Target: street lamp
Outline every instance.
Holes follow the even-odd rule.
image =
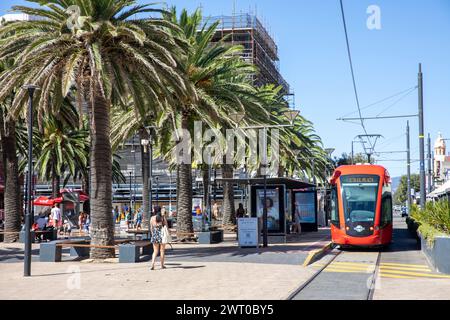
[[[289,121],[290,125],[263,125],[257,126],[239,127],[239,123],[244,119],[246,113],[240,112],[231,114],[230,117],[236,124],[237,127],[241,129],[264,129],[264,137],[267,137],[267,129],[272,128],[293,127],[295,119],[296,119],[300,112],[297,110],[289,110],[282,113]],[[263,203],[264,201],[263,210],[263,247],[268,247],[268,230],[267,225],[268,219],[267,204],[267,146],[265,143],[263,150],[263,160],[261,165],[261,169],[263,169],[263,182],[264,190]]]
[[[25,219],[25,235],[24,258],[24,276],[31,276],[31,252],[32,248],[31,241],[31,229],[33,216],[32,215],[32,201],[33,197],[32,193],[33,173],[33,154],[32,156],[33,148],[32,144],[33,130],[33,97],[35,90],[39,89],[36,85],[28,84],[21,87],[28,91],[29,100],[28,109],[28,155],[27,198],[27,209]]]
[[[132,171],[129,171],[129,183],[130,189],[129,193],[130,197],[130,215],[132,211],[133,202],[132,201]]]
[[[149,148],[149,177],[148,181],[149,197],[149,203],[148,218],[149,226],[148,235],[150,238],[150,221],[153,207],[152,206],[152,164],[153,154],[152,141],[152,137],[151,130],[157,128],[154,126],[146,126],[145,129],[147,133],[149,138],[147,139],[143,139],[142,138],[141,143],[144,147],[144,152],[147,152],[147,148]],[[144,198],[147,195],[143,195]]]
[[[133,171],[134,175],[133,184],[134,184],[133,189],[133,200],[134,210],[136,207],[136,156],[135,141],[135,137],[133,136],[131,153],[133,154]]]
[[[155,177],[156,183],[156,206],[159,206],[159,177],[157,176]]]

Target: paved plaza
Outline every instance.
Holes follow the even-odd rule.
[[[0,299],[79,299],[83,300],[98,299],[118,299],[185,300],[189,299],[208,300],[257,300],[286,299],[300,286],[313,276],[333,255],[328,255],[306,267],[302,265],[306,258],[313,250],[317,250],[329,243],[329,230],[324,228],[315,233],[306,233],[299,236],[289,236],[287,244],[272,244],[267,248],[239,248],[234,234],[226,234],[224,243],[210,245],[203,245],[192,243],[177,243],[167,250],[166,270],[161,270],[158,262],[155,270],[151,271],[149,257],[145,255],[139,263],[131,264],[118,263],[118,258],[113,258],[103,262],[96,262],[89,259],[80,260],[70,256],[66,248],[63,252],[63,261],[58,263],[39,262],[39,244],[33,244],[32,277],[23,277],[23,244],[0,244],[0,284],[1,288]],[[397,230],[398,240],[383,256],[381,273],[377,280],[374,299],[448,299],[450,295],[450,277],[436,278],[436,273],[432,271],[420,250],[414,249],[413,243],[401,229]],[[366,271],[368,260],[359,267],[354,263],[350,266],[339,259],[322,275],[332,281],[339,279],[341,285],[355,272],[360,272],[361,277],[367,277]],[[331,297],[322,292],[316,299],[343,299],[347,296],[351,298],[357,293],[350,284],[347,292],[343,292],[341,297]],[[395,276],[389,273],[392,268],[396,272]]]

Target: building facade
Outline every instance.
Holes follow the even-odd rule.
[[[445,140],[440,132],[434,144],[434,157],[433,161],[434,167],[434,177],[435,185],[437,186],[441,185],[450,179],[450,155],[447,155],[446,144]]]

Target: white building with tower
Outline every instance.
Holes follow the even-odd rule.
[[[450,179],[450,155],[447,155],[446,150],[446,143],[441,133],[439,133],[434,145],[434,175],[435,185],[437,186],[441,185]]]
[[[450,200],[450,155],[446,155],[446,139],[444,139],[441,133],[439,133],[434,145],[433,172],[434,183],[435,189],[427,197],[435,199],[446,197]]]

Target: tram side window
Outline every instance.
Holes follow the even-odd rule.
[[[392,223],[392,196],[389,194],[382,197],[382,207],[381,226],[383,227],[391,223]]]
[[[331,191],[331,223],[336,226],[340,228],[339,215],[337,199],[337,192],[336,188],[333,188]]]

